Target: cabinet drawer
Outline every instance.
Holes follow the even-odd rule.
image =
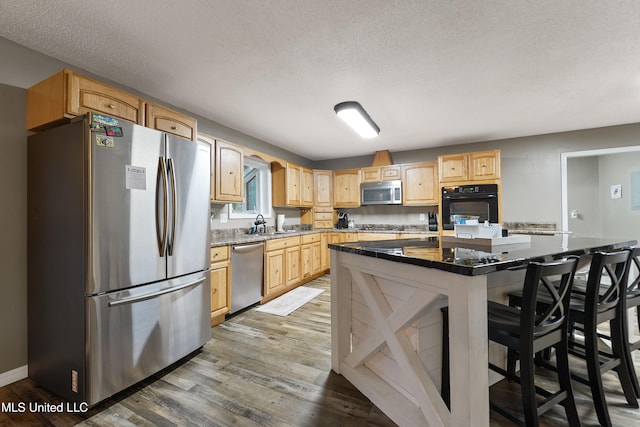
[[[332,214],[334,210],[333,207],[316,207],[318,206],[314,207],[314,212],[317,213],[330,213]]]
[[[361,174],[361,182],[375,182],[380,181],[380,168],[376,167],[370,167],[368,168],[363,168],[360,170]]]
[[[382,181],[391,180],[400,180],[401,178],[401,169],[399,165],[397,166],[389,166],[381,167],[380,170],[380,177]]]
[[[320,240],[320,236],[319,232],[314,234],[306,235],[301,236],[301,244],[307,244],[317,242],[321,241]]]
[[[193,118],[155,104],[147,103],[146,114],[146,126],[155,129],[176,135],[183,138],[191,140],[195,140],[196,136],[196,131],[197,121]]]
[[[144,104],[142,100],[128,93],[92,80],[71,72],[69,72],[68,79],[68,108],[70,113],[75,114],[81,114],[92,111],[104,113],[110,116],[127,120],[139,124],[143,124],[142,113]]]
[[[300,236],[285,238],[280,239],[268,240],[265,245],[265,250],[268,251],[283,249],[292,247],[300,244]]]
[[[314,214],[314,220],[323,220],[332,221],[333,219],[333,212],[317,212],[315,213]]]
[[[221,246],[219,247],[214,247],[210,249],[210,262],[212,263],[227,260],[229,257],[229,247],[227,246]]]
[[[314,221],[313,229],[333,229],[334,227],[333,221],[322,220],[320,221]]]

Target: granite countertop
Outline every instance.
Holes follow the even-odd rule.
[[[289,230],[282,232],[276,232],[268,229],[266,233],[259,233],[251,234],[246,231],[240,230],[236,230],[226,233],[214,233],[211,238],[211,247],[225,246],[239,244],[246,244],[262,242],[269,240],[313,234],[327,232],[364,232],[387,233],[400,233],[417,234],[428,233],[437,236],[439,232],[431,232],[423,228],[385,227],[368,227],[340,229],[320,230]]]
[[[438,237],[377,241],[369,241],[338,244],[329,244],[330,249],[442,270],[463,275],[480,275],[503,270],[520,268],[532,261],[548,261],[569,255],[576,255],[580,256],[597,251],[607,251],[635,245],[637,241],[623,239],[574,237],[569,235],[559,236],[535,236],[531,236],[531,242],[505,245],[488,246],[482,250],[477,247],[466,247],[459,243],[442,243]]]

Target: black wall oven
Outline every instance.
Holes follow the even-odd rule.
[[[453,215],[470,215],[479,217],[479,222],[489,221],[491,223],[498,223],[498,211],[499,207],[498,188],[498,184],[483,184],[479,185],[464,185],[449,187],[442,187],[442,219],[443,230],[454,230],[454,224],[450,217]]]

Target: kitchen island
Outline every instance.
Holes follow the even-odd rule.
[[[526,264],[531,261],[547,261],[567,255],[580,255],[587,262],[589,253],[618,249],[636,244],[636,240],[584,238],[564,236],[533,236],[528,243],[483,247],[440,242],[437,237],[428,238],[331,244],[331,287],[332,369],[346,378],[393,420],[401,426],[489,426],[488,386],[501,378],[490,376],[487,366],[489,358],[496,363],[505,358],[501,347],[489,347],[487,335],[487,300],[505,302],[506,293],[522,286]],[[449,306],[450,386],[450,411],[440,395],[442,361],[442,317],[440,307]]]

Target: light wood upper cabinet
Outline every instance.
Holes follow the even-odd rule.
[[[334,188],[333,194],[334,198],[334,206],[338,208],[343,207],[360,207],[360,169],[348,169],[346,170],[337,170],[333,172]]]
[[[361,178],[361,182],[378,182],[381,180],[380,177],[380,168],[378,167],[368,167],[364,168],[360,169]]]
[[[452,155],[440,156],[439,160],[440,182],[452,182],[471,181],[492,180],[501,178],[500,154],[500,150],[490,150],[486,151],[466,153]]]
[[[500,162],[501,156],[499,150],[494,150],[490,151],[486,151],[469,153],[469,180],[476,180],[499,179],[501,176],[501,167]]]
[[[314,203],[314,175],[313,170],[305,168],[301,168],[301,185],[300,206],[305,207],[312,207]]]
[[[440,182],[464,181],[468,179],[467,164],[467,154],[456,154],[454,155],[439,156],[439,160]]]
[[[197,136],[197,121],[193,118],[153,103],[147,103],[146,108],[146,126],[155,129],[175,135],[190,140],[195,140]]]
[[[423,162],[425,163],[406,164],[402,166],[403,186],[403,205],[408,206],[433,205],[437,205],[439,197],[437,173],[438,165],[436,162]]]
[[[221,140],[215,140],[215,168],[214,172],[215,178],[215,189],[214,200],[226,202],[243,202],[243,181],[244,159],[241,147],[229,143]]]
[[[319,207],[333,207],[333,171],[327,170],[313,170],[314,180],[314,186],[315,190],[314,195],[314,206]]]
[[[297,207],[301,206],[301,193],[302,179],[301,175],[302,169],[299,165],[287,162],[284,166],[276,161],[271,164],[272,178],[272,200],[273,206],[284,207]]]
[[[374,182],[394,180],[401,180],[401,165],[388,165],[390,166],[371,167],[361,168],[361,182]]]
[[[74,117],[93,111],[139,124],[145,126],[145,102],[138,97],[115,88],[80,75],[70,70],[65,69],[38,83],[27,90],[27,129],[34,131],[42,130],[62,124]]]

